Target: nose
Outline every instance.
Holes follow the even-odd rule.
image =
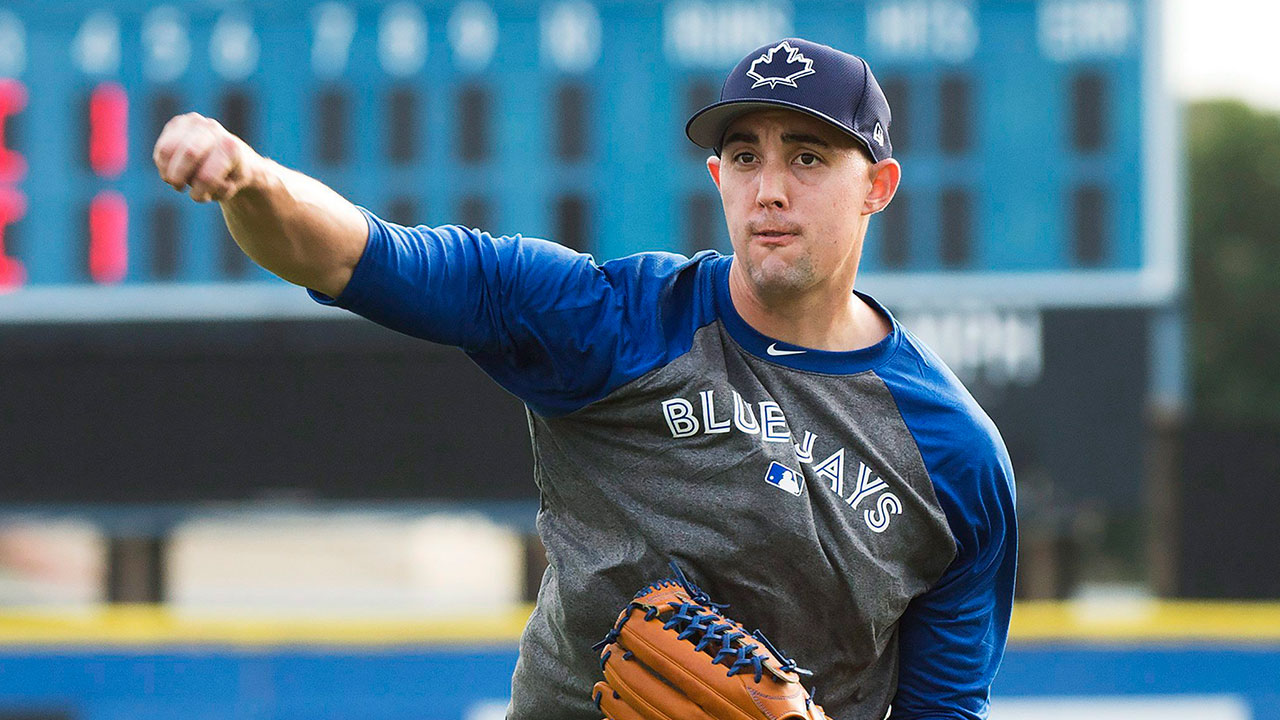
[[[788,203],[787,184],[787,169],[784,164],[780,166],[778,162],[763,162],[758,173],[757,203],[760,207],[768,209],[786,209]]]

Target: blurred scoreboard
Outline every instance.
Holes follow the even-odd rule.
[[[246,261],[230,239],[216,204],[195,205],[158,180],[149,154],[166,120],[189,109],[213,116],[266,155],[316,177],[387,219],[408,224],[460,224],[551,239],[606,259],[644,250],[729,249],[718,198],[704,168],[705,153],[684,139],[683,124],[693,111],[716,98],[723,75],[746,51],[783,36],[800,35],[868,57],[893,106],[892,142],[904,169],[903,187],[891,207],[872,224],[861,285],[891,304],[965,299],[1032,307],[1159,306],[1179,288],[1173,108],[1160,82],[1158,5],[1141,0],[793,0],[475,0],[412,2],[195,2],[9,0],[0,11],[0,322],[304,317],[332,313]]]

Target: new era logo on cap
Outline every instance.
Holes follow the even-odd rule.
[[[766,51],[753,61],[746,75],[755,81],[753,88],[767,83],[771,88],[781,84],[793,87],[797,87],[795,82],[798,78],[814,74],[813,62],[802,54],[798,49],[791,47],[786,40]]]
[[[786,38],[760,47],[741,60],[725,80],[719,100],[695,113],[686,126],[686,133],[692,141],[704,148],[718,149],[727,127],[740,116],[751,111],[784,108],[810,115],[828,123],[858,140],[876,163],[893,155],[890,135],[891,117],[888,102],[866,62],[858,57],[824,45],[797,38]]]

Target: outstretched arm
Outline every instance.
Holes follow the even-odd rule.
[[[170,119],[157,141],[152,155],[162,180],[199,202],[218,201],[233,238],[253,261],[286,280],[336,298],[345,288],[368,240],[368,227],[365,218],[355,206],[319,181],[266,159],[216,121],[192,112]]]

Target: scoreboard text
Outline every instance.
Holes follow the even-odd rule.
[[[97,288],[120,287],[152,292],[154,302],[279,283],[244,259],[227,233],[216,204],[195,205],[160,182],[150,161],[151,146],[169,117],[191,109],[214,117],[261,152],[324,181],[387,219],[408,224],[453,223],[548,238],[606,259],[642,250],[728,249],[718,198],[703,168],[704,154],[683,137],[684,119],[717,96],[724,72],[748,50],[786,35],[803,35],[868,57],[894,109],[891,136],[905,173],[901,194],[873,224],[863,265],[870,279],[1025,277],[1030,302],[1047,282],[1068,278],[1130,278],[1147,271],[1172,234],[1152,225],[1152,166],[1164,156],[1153,151],[1152,8],[1138,0],[886,0],[868,3],[824,0],[475,0],[378,3],[361,1],[208,3],[185,0],[104,3],[16,0],[0,10],[0,318],[22,321],[24,296],[110,302]]]

